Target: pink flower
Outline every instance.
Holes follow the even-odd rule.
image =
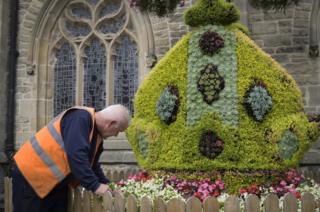
[[[287,185],[286,181],[282,180],[281,179],[280,185],[284,187]]]

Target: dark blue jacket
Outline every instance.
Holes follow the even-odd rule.
[[[109,183],[109,180],[105,176],[101,168],[98,160],[103,150],[103,144],[100,145],[92,167],[91,169],[90,165],[94,155],[97,133],[98,133],[96,125],[91,127],[92,121],[90,113],[85,110],[76,110],[72,110],[66,114],[63,118],[61,122],[61,131],[69,164],[71,170],[71,174],[62,182],[57,186],[62,186],[67,184],[72,179],[76,179],[80,181],[80,184],[88,190],[95,191],[99,187],[100,183]],[[94,126],[93,140],[91,144],[89,140],[91,129]]]

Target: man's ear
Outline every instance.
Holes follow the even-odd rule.
[[[107,118],[104,122],[104,127],[105,125],[108,129],[111,125],[112,127],[112,125],[114,121],[113,120],[109,120]]]
[[[107,119],[106,124],[108,128],[112,126],[115,126],[119,123],[115,120],[108,120]]]
[[[110,127],[111,126],[117,126],[118,122],[116,120],[112,120],[111,123]]]

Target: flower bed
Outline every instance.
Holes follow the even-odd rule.
[[[305,193],[311,193],[316,199],[320,200],[320,185],[314,182],[313,180],[304,178],[303,175],[298,174],[293,168],[284,174],[282,179],[280,179],[272,184],[268,185],[263,185],[253,184],[249,186],[240,188],[238,192],[234,193],[230,193],[222,180],[218,179],[214,180],[207,179],[197,180],[188,180],[180,179],[175,176],[151,176],[146,172],[141,172],[135,175],[129,176],[128,180],[119,182],[113,185],[115,190],[120,190],[126,196],[131,194],[135,195],[137,199],[141,199],[146,196],[152,199],[159,197],[166,201],[176,198],[186,201],[193,196],[198,198],[202,203],[210,196],[216,197],[222,208],[228,196],[236,194],[239,198],[241,208],[244,208],[244,203],[250,194],[253,194],[259,197],[261,206],[265,201],[266,198],[271,192],[277,195],[280,201],[280,207],[282,206],[285,194],[292,193],[299,201]]]

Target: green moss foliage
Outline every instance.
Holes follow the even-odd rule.
[[[302,96],[294,80],[275,60],[261,50],[257,45],[238,29],[232,27],[212,26],[206,26],[184,36],[159,62],[144,80],[137,92],[134,100],[135,112],[132,123],[127,131],[128,138],[136,155],[139,165],[146,169],[185,172],[201,171],[209,173],[215,170],[223,170],[225,180],[230,184],[235,184],[234,189],[238,188],[237,183],[243,172],[243,183],[264,181],[265,177],[246,178],[248,171],[257,172],[268,170],[280,171],[289,167],[296,166],[309,145],[319,135],[316,123],[310,123],[303,111]],[[214,64],[225,81],[225,87],[219,94],[219,98],[210,105],[203,101],[202,95],[197,88],[197,84],[201,71],[209,64]],[[256,81],[263,83],[272,99],[272,106],[262,120],[258,122],[249,115],[245,107],[246,93]],[[159,99],[163,92],[169,85],[174,85],[179,91],[179,109],[175,120],[169,125],[160,119],[156,109]],[[199,143],[203,134],[208,131],[214,132],[215,136],[223,141],[223,151],[212,159],[202,155],[199,149]],[[218,53],[211,56],[204,55],[198,45],[201,35],[208,30],[218,33],[224,40],[224,47],[220,49]],[[281,157],[282,153],[281,143],[287,130],[295,134],[297,145],[297,149],[291,153],[289,157]],[[148,144],[147,153],[143,154],[139,148],[139,142],[141,134],[145,135],[145,140]],[[287,136],[286,140],[292,140],[293,136]],[[240,175],[235,175],[230,173],[240,173]]]
[[[198,26],[215,25],[228,25],[238,21],[240,15],[238,9],[231,3],[229,3],[224,0],[198,0],[194,6],[190,8],[186,11],[184,16],[186,24],[194,27]]]

